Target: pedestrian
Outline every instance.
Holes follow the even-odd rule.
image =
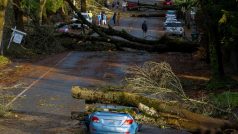
[[[98,17],[98,25],[102,24],[101,23],[101,18],[102,20],[101,16],[101,12],[100,12],[97,17]]]
[[[92,12],[90,10],[88,14],[88,15],[90,19],[91,20],[93,16]]]
[[[121,18],[120,12],[118,12],[116,20],[116,23],[119,27],[120,16]]]
[[[101,14],[101,23],[103,26],[103,21],[104,11],[102,11]]]
[[[112,17],[114,25],[116,25],[117,18],[117,14],[118,13],[114,12],[113,17]]]
[[[148,29],[146,21],[145,20],[142,24],[143,36],[145,39],[146,35]]]
[[[85,27],[83,21],[81,21],[81,24],[82,34],[85,34]]]
[[[116,5],[116,9],[118,9],[120,4],[121,3],[117,0]]]
[[[102,17],[103,21],[102,19],[102,24],[105,25],[107,24],[107,18],[106,14],[103,14],[103,19]]]
[[[122,9],[124,13],[127,9],[127,1],[125,0],[123,0],[122,5]]]

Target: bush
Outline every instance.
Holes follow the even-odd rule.
[[[11,63],[11,62],[7,57],[1,56],[0,57],[0,68],[2,68]]]
[[[0,104],[0,117],[5,117],[5,116],[8,112],[9,111],[8,108],[7,109],[4,105]]]
[[[206,88],[210,90],[219,89],[230,89],[236,87],[237,87],[238,83],[237,81],[232,79],[232,78],[227,77],[223,79],[211,79],[208,83],[206,87]]]
[[[6,54],[13,58],[33,58],[35,56],[37,55],[33,52],[33,51],[32,49],[28,49],[23,47],[20,45],[12,45],[6,52]]]

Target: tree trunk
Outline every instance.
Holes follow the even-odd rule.
[[[62,36],[71,38],[75,38],[81,40],[94,41],[110,43],[115,44],[117,48],[125,48],[123,47],[130,48],[140,50],[145,50],[151,52],[186,52],[188,53],[195,52],[197,49],[196,45],[191,44],[184,42],[185,43],[175,42],[170,42],[168,38],[166,38],[162,39],[166,41],[163,42],[167,42],[167,43],[155,45],[139,43],[137,42],[132,42],[125,40],[118,39],[110,37],[105,37],[87,36],[82,36],[71,33],[72,34],[66,33],[62,34],[64,35],[59,35]]]
[[[216,80],[222,80],[224,77],[224,70],[222,58],[221,46],[219,38],[218,29],[217,25],[213,24],[214,25],[210,27],[209,34],[210,34],[209,37],[209,44],[210,56],[211,64],[212,78]]]
[[[65,5],[63,5],[60,10],[59,10],[61,15],[63,19],[63,21],[68,21],[68,14],[65,10]]]
[[[228,129],[237,129],[238,127],[236,123],[233,123],[229,121],[210,117],[194,113],[187,110],[183,108],[178,104],[173,104],[156,99],[150,98],[144,97],[146,96],[137,95],[132,93],[116,91],[110,91],[106,92],[91,90],[86,89],[75,86],[76,87],[73,87],[71,91],[74,98],[81,99],[85,99],[86,102],[96,103],[117,104],[121,105],[138,107],[142,104],[146,105],[147,106],[156,110],[156,111],[159,115],[160,116],[155,119],[160,120],[162,120],[166,122],[166,124],[174,126],[181,129],[186,129],[187,131],[194,132],[202,133],[205,132],[213,132],[217,133],[223,130]]]
[[[38,16],[38,24],[41,25],[42,25],[42,18],[45,6],[47,0],[39,0],[39,7],[38,11],[39,9],[38,14],[37,18]]]
[[[81,0],[81,12],[86,12],[87,10],[86,1],[88,0]]]
[[[220,38],[218,28],[218,21],[215,20],[214,17],[209,14],[210,13],[206,6],[208,4],[207,1],[203,0],[201,1],[200,1],[202,12],[203,13],[205,18],[204,18],[206,25],[206,29],[204,30],[208,33],[209,37],[209,52],[211,69],[212,75],[212,79],[216,80],[223,79],[225,75],[224,73],[224,69],[222,59],[222,54],[221,49]]]
[[[5,11],[8,4],[8,0],[1,0],[0,3],[0,44],[1,56],[3,53],[3,42],[2,44],[3,40],[3,34],[5,19]]]
[[[20,10],[21,6],[21,1],[23,0],[13,0],[13,7],[15,18],[15,24],[17,28],[17,29],[24,30],[24,27],[23,14],[22,10]]]

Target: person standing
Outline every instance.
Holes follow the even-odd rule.
[[[102,20],[101,16],[101,12],[100,12],[97,17],[98,19],[98,25],[102,24],[101,23],[101,18]]]
[[[120,12],[118,12],[116,20],[116,25],[120,26],[119,25],[120,17],[121,17]]]
[[[107,18],[106,14],[103,14],[103,19],[102,17],[103,21],[102,19],[102,24],[105,25],[107,24]]]
[[[114,12],[113,17],[112,17],[114,25],[116,25],[117,18],[117,14],[118,13]]]
[[[145,20],[142,24],[143,36],[145,39],[146,35],[148,29],[146,21]]]
[[[93,15],[91,11],[89,11],[88,15],[91,20],[93,16]]]
[[[124,13],[127,9],[127,1],[125,0],[123,0],[122,5],[122,9]]]

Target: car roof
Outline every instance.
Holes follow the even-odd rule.
[[[177,12],[173,10],[169,10],[165,13],[168,14],[175,14]]]
[[[83,12],[80,14],[84,15],[88,15],[88,13]]]

